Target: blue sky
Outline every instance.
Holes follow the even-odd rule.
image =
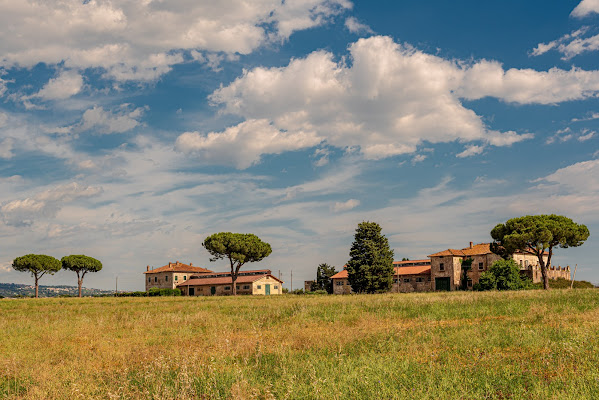
[[[215,270],[225,270],[225,263],[212,263],[200,244],[206,236],[219,231],[252,232],[272,244],[273,254],[255,267],[280,270],[287,287],[292,269],[295,287],[314,276],[317,264],[324,262],[340,267],[347,261],[355,227],[363,220],[379,221],[397,257],[422,258],[436,251],[490,241],[489,230],[513,216],[543,213],[561,213],[589,226],[591,237],[581,248],[557,250],[555,264],[579,264],[577,277],[599,283],[595,257],[599,224],[599,69],[599,1],[514,1],[495,2],[299,0],[291,1],[86,1],[8,2],[0,6],[0,282],[31,283],[29,275],[12,271],[11,260],[28,252],[58,256],[85,253],[103,261],[103,272],[85,277],[87,287],[112,288],[118,275],[120,289],[142,289],[145,265],[161,266],[170,261],[192,262]],[[74,275],[61,272],[41,283],[75,284]]]

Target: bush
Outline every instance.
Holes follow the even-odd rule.
[[[290,292],[292,294],[300,295],[310,293],[308,292],[304,292],[304,289],[297,289]]]
[[[148,296],[181,296],[181,290],[179,289],[165,289],[153,288],[148,291]]]
[[[148,292],[142,291],[137,291],[133,292],[122,292],[117,294],[117,297],[144,297],[148,296]]]
[[[322,295],[326,295],[329,293],[325,290],[317,290],[312,292],[309,294]]]
[[[559,278],[557,279],[550,279],[549,284],[550,288],[555,289],[566,289],[571,287],[571,281],[563,278]],[[594,288],[595,287],[591,282],[585,281],[574,281],[573,288],[578,289]],[[543,283],[536,283],[532,285],[532,288],[537,289],[543,289]]]
[[[513,259],[505,260],[502,259],[497,261],[490,267],[488,271],[481,273],[478,283],[474,285],[474,289],[479,291],[490,290],[517,290],[526,289],[531,287],[531,282],[527,279],[523,279],[520,273],[520,268]]]

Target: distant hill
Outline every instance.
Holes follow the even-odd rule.
[[[26,284],[0,283],[0,297],[30,297],[35,295],[35,286]],[[78,296],[78,290],[77,286],[59,285],[49,286],[39,285],[39,297]],[[111,295],[115,292],[111,290],[104,290],[89,288],[82,288],[82,296],[96,296]]]

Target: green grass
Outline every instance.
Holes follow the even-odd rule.
[[[399,294],[352,296],[278,296],[266,297],[25,299],[0,301],[0,398],[24,399],[370,399],[599,399],[599,291],[579,290],[526,291],[526,292]]]

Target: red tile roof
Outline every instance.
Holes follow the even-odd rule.
[[[414,265],[430,265],[430,259],[423,259],[421,260],[410,260],[394,261],[393,264],[395,266],[400,266],[409,265],[407,266]]]
[[[429,257],[452,256],[459,256],[463,257],[468,256],[491,254],[490,243],[481,243],[460,250],[454,249],[449,249],[433,254],[429,255]],[[524,252],[518,250],[517,253],[521,253],[534,254],[532,251],[528,250]],[[543,253],[548,255],[548,252]]]
[[[394,275],[430,275],[431,271],[431,265],[418,265],[420,266],[416,266],[394,267]]]
[[[191,265],[187,265],[179,262],[171,263],[169,261],[169,264],[161,267],[144,272],[144,274],[149,274],[167,272],[179,272],[200,273],[212,273],[212,271],[201,267],[196,267]]]
[[[423,275],[430,274],[431,267],[429,262],[429,265],[405,266],[394,266],[394,275],[418,275],[425,274]],[[348,271],[344,269],[331,277],[333,279],[348,279]]]
[[[226,277],[221,277],[205,278],[195,277],[177,285],[178,287],[183,286],[200,286],[219,285],[232,284],[232,280],[230,276],[224,276]],[[282,284],[284,282],[269,274],[260,275],[240,276],[236,279],[236,284],[252,283],[265,277],[269,277],[274,279]]]

